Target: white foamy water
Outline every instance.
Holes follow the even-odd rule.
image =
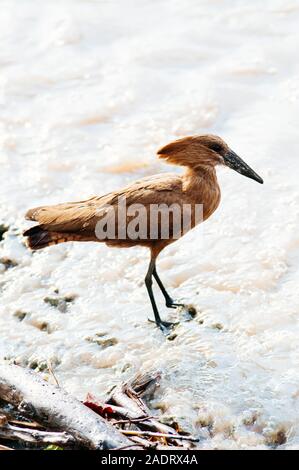
[[[0,263],[0,356],[24,365],[44,367],[50,359],[60,384],[81,399],[89,391],[100,397],[112,386],[140,370],[162,369],[161,387],[153,403],[201,438],[199,448],[269,448],[270,444],[286,441],[280,448],[299,448],[299,323],[299,241],[298,138],[299,94],[298,33],[299,5],[297,0],[245,1],[196,0],[58,1],[1,1],[0,32],[0,105],[1,176],[0,195],[1,221],[10,226],[1,245],[0,257],[12,259],[18,265],[6,269]],[[160,146],[184,134],[217,133],[265,179],[264,187],[226,168],[218,171],[223,201],[212,218],[163,252],[158,263],[160,274],[175,298],[195,305],[199,313],[191,323],[181,319],[175,340],[169,341],[146,319],[153,316],[143,281],[148,261],[148,251],[135,248],[128,250],[112,249],[100,244],[64,244],[32,254],[24,246],[20,233],[27,225],[22,216],[32,206],[82,199],[116,189],[140,177],[172,169],[157,160],[155,153]],[[56,307],[44,299],[56,297],[73,296],[76,300]],[[178,318],[181,314],[166,309],[157,291],[162,318]]]

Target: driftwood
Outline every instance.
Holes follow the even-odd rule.
[[[51,428],[64,431],[71,434],[82,446],[93,449],[108,449],[129,445],[132,443],[114,427],[100,416],[93,412],[79,401],[60,388],[46,382],[37,374],[15,365],[0,365],[0,398],[18,407],[19,410],[30,416],[34,419]]]
[[[169,434],[157,432],[144,431],[134,430],[123,430],[122,433],[126,435],[140,436],[157,437],[167,438],[173,440],[173,439],[180,440],[186,440],[192,442],[198,442],[198,439],[193,437],[189,436],[174,434]]]
[[[1,445],[0,446],[0,451],[7,450],[5,451],[10,450],[15,450],[7,446]]]
[[[145,401],[151,398],[159,384],[161,374],[157,372],[138,375],[133,379],[114,388],[106,401],[100,401],[89,393],[84,405],[60,388],[49,384],[41,379],[39,375],[16,366],[0,366],[0,398],[16,406],[18,413],[16,417],[3,410],[0,416],[0,440],[4,439],[4,444],[15,441],[31,445],[54,444],[63,448],[73,448],[84,447],[94,449],[101,449],[108,448],[116,450],[133,449],[187,449],[193,447],[199,440],[185,433],[181,434],[177,429],[160,422],[158,417],[153,416]],[[20,420],[19,416],[20,412],[27,421]],[[5,444],[2,448],[10,450]]]
[[[8,423],[0,428],[0,439],[23,441],[29,443],[39,444],[44,443],[49,444],[64,445],[73,445],[76,441],[73,436],[64,432],[51,432],[36,430],[37,429],[18,427]]]
[[[176,446],[181,449],[192,446],[199,440],[187,434],[179,435],[177,431],[171,427],[160,422],[157,417],[152,417],[149,409],[143,399],[145,397],[150,398],[154,393],[159,384],[161,376],[160,372],[150,372],[152,373],[140,374],[131,380],[115,388],[112,392],[106,405],[115,404],[127,409],[131,415],[131,419],[124,419],[113,422],[118,425],[129,425],[129,429],[125,427],[122,432],[144,448],[153,448],[160,449],[161,447],[161,441],[170,443],[170,447]],[[119,412],[120,417],[126,418],[126,415]],[[134,425],[134,429],[130,429],[130,425]],[[189,441],[184,444],[180,441]],[[146,441],[145,437],[152,439]],[[164,445],[163,447],[169,447]]]
[[[127,420],[123,421],[127,423],[130,422],[138,426],[142,430],[152,431],[154,434],[147,434],[148,437],[162,437],[170,439],[170,435],[173,443],[182,447],[180,440],[183,440],[172,427],[162,423],[156,418],[152,417],[150,411],[142,399],[144,397],[151,397],[154,393],[156,388],[158,387],[161,376],[160,371],[149,373],[138,375],[131,380],[117,387],[113,390],[107,404],[112,403],[121,404],[129,409],[135,419]],[[197,439],[191,438],[189,440],[187,435],[186,440],[197,442]],[[141,437],[141,434],[135,434]]]

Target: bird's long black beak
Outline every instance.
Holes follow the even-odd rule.
[[[236,171],[241,174],[258,182],[258,183],[263,184],[263,179],[240,158],[236,153],[231,150],[230,150],[224,155],[223,159],[224,158],[225,165]]]

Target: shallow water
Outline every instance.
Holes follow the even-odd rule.
[[[200,448],[265,448],[282,443],[282,448],[299,448],[299,354],[298,293],[299,267],[298,112],[299,90],[298,40],[299,2],[294,0],[246,1],[195,0],[59,1],[1,1],[0,34],[1,41],[0,62],[1,183],[0,190],[1,221],[10,226],[1,245],[0,257],[12,259],[18,265],[6,268],[0,263],[0,357],[43,369],[49,359],[62,386],[82,399],[88,390],[101,397],[111,386],[139,370],[162,369],[162,383],[153,405],[179,420],[183,427],[202,437]],[[162,279],[176,298],[195,305],[199,315],[190,323],[178,312],[166,312],[159,296],[162,315],[182,319],[173,341],[166,340],[146,319],[152,314],[143,281],[149,254],[141,249],[119,250],[93,244],[65,244],[32,254],[24,246],[20,233],[27,225],[22,216],[28,207],[84,198],[120,187],[139,177],[171,169],[156,159],[155,152],[161,145],[187,134],[219,133],[265,180],[264,187],[224,168],[218,172],[222,191],[222,204],[209,221],[163,252],[158,265]],[[74,301],[52,305],[55,297],[74,296]]]

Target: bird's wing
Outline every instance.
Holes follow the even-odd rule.
[[[48,206],[43,206],[31,209],[26,214],[26,219],[36,221],[46,230],[62,232],[71,232],[80,231],[84,226],[95,214],[94,203],[94,198],[90,198],[90,199],[82,201],[66,203]]]
[[[45,229],[49,231],[68,233],[81,233],[85,235],[94,235],[95,227],[101,217],[114,212],[118,205],[120,200],[126,200],[126,205],[137,204],[142,204],[146,206],[153,204],[179,202],[179,195],[182,190],[182,181],[179,175],[162,174],[141,179],[118,191],[112,192],[100,197],[93,197],[87,200],[56,205],[39,207],[29,210],[26,215],[27,219],[36,221]]]
[[[120,190],[105,196],[105,203],[112,204],[118,203],[119,198],[126,197],[127,205],[137,203],[146,204],[164,202],[167,195],[171,195],[173,199],[175,199],[175,195],[180,193],[182,189],[182,180],[180,176],[172,174],[159,174],[156,175],[140,179]]]

